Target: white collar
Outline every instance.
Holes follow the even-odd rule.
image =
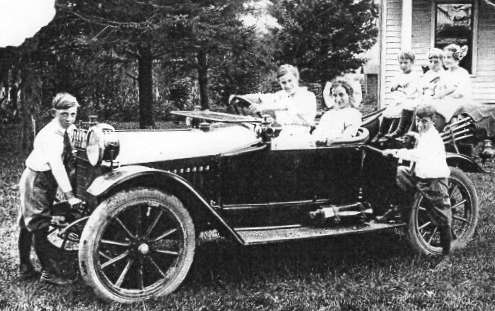
[[[61,126],[59,121],[55,118],[54,118],[49,122],[50,126],[56,134],[63,136],[65,135],[66,129],[65,129]]]

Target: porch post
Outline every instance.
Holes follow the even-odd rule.
[[[402,0],[402,9],[401,32],[401,50],[411,50],[412,44],[412,0]]]

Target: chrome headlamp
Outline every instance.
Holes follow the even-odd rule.
[[[115,134],[115,129],[110,125],[104,123],[100,123],[90,128],[88,132],[86,148],[87,159],[92,166],[96,166],[100,165],[104,161],[113,161],[117,156],[119,152],[120,146],[119,141]]]

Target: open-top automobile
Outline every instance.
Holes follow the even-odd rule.
[[[205,111],[179,111],[174,114],[197,120],[195,127],[161,130],[140,130],[118,131],[105,124],[95,124],[88,128],[81,127],[74,133],[75,149],[75,192],[86,204],[69,210],[62,209],[69,223],[66,227],[54,228],[53,234],[60,239],[59,247],[66,250],[77,250],[80,272],[85,282],[102,298],[123,303],[130,303],[171,293],[183,282],[193,262],[198,238],[201,232],[215,229],[224,237],[246,246],[360,233],[403,227],[413,250],[424,255],[441,255],[438,230],[428,217],[422,196],[417,194],[408,214],[400,221],[379,224],[373,219],[398,202],[399,191],[394,184],[398,160],[383,156],[381,150],[369,145],[370,132],[375,131],[378,113],[366,116],[357,137],[328,146],[309,145],[298,148],[278,148],[274,142],[280,129],[267,117],[261,118],[244,114],[245,104],[240,100],[233,103],[234,114]],[[473,235],[478,221],[479,202],[474,185],[463,171],[474,172],[482,171],[472,159],[459,153],[448,153],[448,162],[451,167],[449,191],[453,214],[453,249],[464,247]]]

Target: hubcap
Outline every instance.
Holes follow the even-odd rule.
[[[149,244],[143,243],[140,246],[139,244],[138,251],[143,255],[147,255],[149,253],[150,249],[148,245]]]
[[[175,268],[180,266],[183,260],[184,238],[177,218],[160,205],[142,204],[129,206],[111,219],[102,235],[97,253],[100,261],[100,273],[110,287],[118,291],[127,290],[140,294],[149,293],[156,290],[168,282]]]

